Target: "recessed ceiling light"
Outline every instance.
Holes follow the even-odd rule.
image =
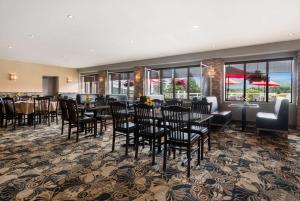
[[[193,28],[195,29],[199,29],[201,27],[198,25],[194,25]]]
[[[133,44],[134,42],[134,40],[130,40],[130,43]]]
[[[88,50],[93,53],[94,52],[96,51],[93,49]]]
[[[12,49],[12,46],[10,45],[7,47],[10,49]]]
[[[287,34],[290,36],[294,36],[295,34],[291,32],[292,33]]]
[[[36,37],[32,34],[28,35],[29,38],[33,38]]]
[[[72,19],[74,17],[71,15],[67,15],[68,20],[69,19]]]

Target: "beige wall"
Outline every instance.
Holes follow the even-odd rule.
[[[48,65],[37,64],[20,62],[15,61],[3,60],[0,59],[0,92],[42,92],[42,76],[59,76],[59,92],[78,92],[78,73],[77,69],[67,68]],[[9,73],[16,73],[18,78],[15,80],[9,80]],[[69,77],[73,80],[71,83],[67,83],[67,77]]]

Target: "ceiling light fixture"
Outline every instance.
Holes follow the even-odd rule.
[[[92,53],[96,51],[93,49],[88,50]]]
[[[12,49],[12,46],[10,45],[7,47],[10,49]]]
[[[199,29],[201,27],[197,25],[194,25],[193,28],[195,29]]]
[[[290,36],[294,36],[295,34],[291,32],[292,33],[287,34]]]
[[[74,17],[71,15],[67,15],[68,20],[69,19],[72,19]]]

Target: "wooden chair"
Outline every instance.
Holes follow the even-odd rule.
[[[15,131],[16,127],[16,122],[18,118],[18,116],[16,112],[15,106],[15,102],[13,98],[7,97],[3,98],[3,99],[5,114],[4,113],[5,121],[5,127],[7,127],[8,123],[8,121],[12,121],[13,128]]]
[[[166,143],[166,134],[163,128],[157,125],[156,121],[155,120],[155,116],[154,107],[141,103],[134,105],[135,117],[136,132],[135,133],[135,158],[137,158],[138,154],[138,150],[140,142],[140,138],[142,138],[144,144],[144,140],[149,140],[150,148],[152,151],[152,165],[156,164],[155,163],[155,148],[159,146],[160,146],[161,139],[164,137]]]
[[[58,111],[59,101],[57,98],[56,103],[54,110],[50,110],[50,109],[49,107],[50,117],[51,121],[53,122],[55,118],[56,124],[58,124]]]
[[[80,112],[78,108],[79,108],[76,101],[74,100],[67,100],[67,108],[69,120],[69,126],[68,135],[68,139],[70,139],[71,135],[71,131],[73,127],[77,128],[76,133],[76,142],[78,142],[79,138],[79,134],[80,126],[82,125],[86,128],[87,126],[89,124],[93,124],[94,128],[94,136],[96,136],[97,132],[97,121],[95,118],[86,116],[80,116]],[[87,130],[85,128],[85,133],[86,131]]]
[[[49,127],[50,125],[50,98],[46,97],[37,97],[39,98],[34,98],[34,105],[33,122],[34,128],[36,128],[37,121],[39,123],[40,123],[45,120]]]
[[[69,118],[67,106],[67,100],[63,99],[60,99],[59,101],[61,112],[61,120],[62,124],[61,129],[61,135],[63,135],[64,127],[65,124],[69,124]]]
[[[210,152],[211,148],[210,127],[210,120],[207,121],[202,123],[193,122],[191,128],[192,132],[199,134],[201,137],[201,160],[203,159],[204,151],[204,143],[207,142],[208,144],[208,149]],[[193,101],[192,104],[192,112],[197,115],[207,114],[211,114],[212,103],[211,103],[204,101]]]
[[[113,136],[112,147],[112,151],[114,151],[115,147],[115,138],[118,136],[126,136],[125,153],[126,157],[128,154],[128,149],[130,138],[130,134],[134,133],[135,129],[135,125],[134,123],[129,121],[129,115],[127,105],[126,103],[117,102],[114,102],[110,103],[111,108],[111,112],[113,121]]]
[[[166,141],[167,149],[173,149],[173,157],[175,158],[175,149],[186,151],[188,164],[187,169],[187,177],[190,177],[191,156],[194,151],[198,151],[197,158],[198,164],[200,164],[200,144],[201,138],[199,134],[192,132],[191,127],[191,121],[190,117],[191,113],[191,108],[185,108],[178,106],[169,106],[165,107],[162,107],[163,120],[165,128],[166,133],[168,130],[168,136]],[[164,156],[164,160],[166,162],[167,152],[165,147]],[[164,163],[163,168],[165,171],[166,167],[166,163]],[[193,149],[195,145],[197,148]]]
[[[0,98],[0,127],[3,127],[5,118],[5,113],[4,110],[5,112],[4,107],[4,103],[1,97]]]
[[[103,109],[105,110],[101,110],[99,114],[99,111],[96,116],[96,118],[100,123],[100,131],[102,134],[103,128],[103,126],[105,131],[107,129],[107,125],[110,124],[111,124],[112,119],[112,115],[110,109]],[[107,103],[104,97],[99,97],[101,98],[96,99],[96,101],[95,105],[98,106],[103,106],[107,105]]]

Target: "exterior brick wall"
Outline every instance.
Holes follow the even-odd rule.
[[[107,82],[108,84],[107,70],[102,70],[98,72],[99,82],[99,94],[105,96],[106,94]]]
[[[145,94],[144,84],[145,76],[146,76],[145,73],[145,67],[141,66],[139,67],[135,67],[134,70],[134,88],[135,86],[134,93],[134,97],[135,99]]]
[[[209,59],[207,60],[203,60],[202,63],[208,66],[213,68],[215,70],[215,74],[214,78],[212,78],[212,96],[216,96],[218,100],[219,104],[223,102],[223,87],[224,89],[223,82],[224,84],[223,78],[224,64],[224,60],[222,59]],[[209,85],[210,83],[209,78],[207,78],[208,80]],[[210,90],[208,90],[208,95],[210,95],[209,92]],[[209,89],[210,89],[211,86],[209,86]]]

